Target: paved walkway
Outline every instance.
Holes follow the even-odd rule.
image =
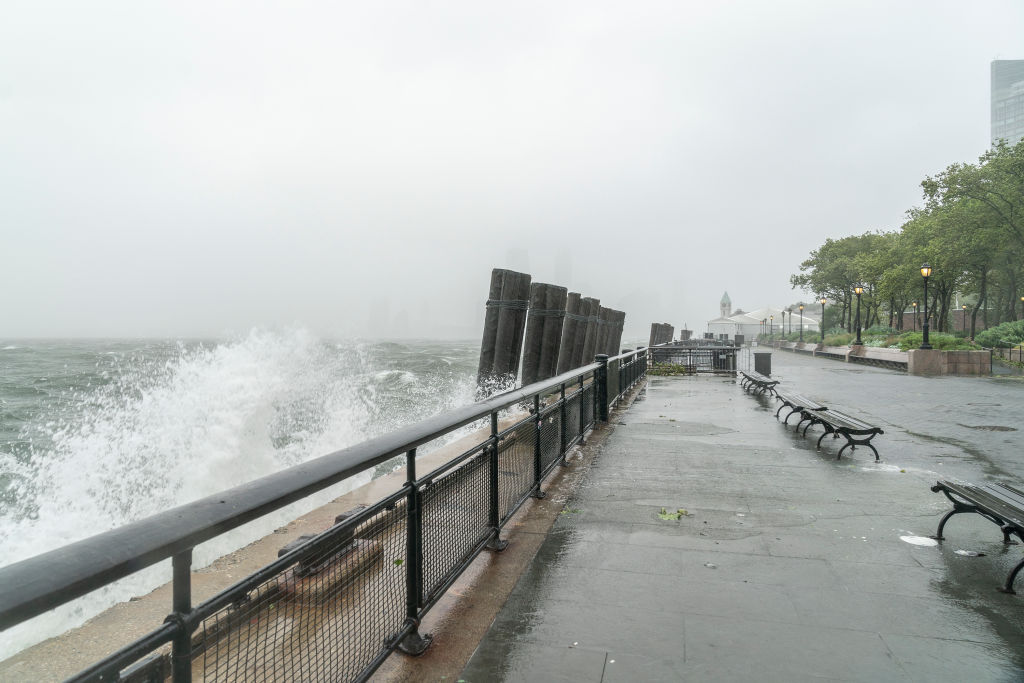
[[[883,461],[876,465],[868,449],[834,460],[839,444],[827,438],[821,451],[774,420],[775,403],[745,395],[731,379],[699,378],[652,378],[643,399],[626,412],[460,677],[469,683],[489,681],[1024,681],[1024,595],[1006,596],[994,590],[1021,555],[1021,546],[1003,547],[997,527],[975,515],[959,515],[947,528],[947,542],[938,547],[912,545],[900,538],[931,535],[949,503],[927,489],[952,466],[980,481],[996,466],[937,438],[882,419],[887,434],[876,439]],[[923,380],[865,367],[852,376],[845,365],[775,353],[776,373],[823,402],[849,389],[853,396],[869,387],[842,378],[875,372],[874,393],[902,406],[897,387],[910,387],[923,399],[958,386],[945,380]],[[659,518],[661,509],[687,512],[676,521]],[[911,421],[912,409],[901,406],[896,419]],[[981,558],[956,554],[957,549],[985,553]],[[1024,396],[1018,385],[1007,396]],[[985,392],[977,383],[963,390]]]

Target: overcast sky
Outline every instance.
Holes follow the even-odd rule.
[[[724,291],[745,310],[796,302],[787,278],[824,238],[900,226],[904,211],[920,202],[920,180],[954,162],[976,160],[989,143],[989,61],[1024,57],[1024,2],[916,2],[515,2],[65,2],[4,0],[0,19],[0,336],[204,336],[241,333],[254,326],[302,325],[328,336],[479,337],[491,267],[516,268],[627,311],[626,337],[645,338],[652,320],[703,330]]]

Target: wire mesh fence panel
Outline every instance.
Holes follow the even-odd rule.
[[[506,434],[499,447],[499,514],[502,521],[508,518],[533,489],[534,481],[534,463],[536,422],[532,416],[520,425]]]
[[[549,409],[543,415],[541,431],[541,462],[542,472],[547,472],[561,455],[561,441],[560,428],[561,422],[560,405]]]
[[[202,622],[192,641],[193,681],[334,681],[355,679],[393,641],[405,624],[406,505],[401,501],[374,514],[356,528],[347,542],[332,537],[313,553]]]
[[[566,412],[566,434],[567,444],[572,444],[582,435],[580,417],[582,391],[578,391],[567,397]]]
[[[617,397],[620,392],[619,377],[620,360],[615,359],[608,361],[607,372],[607,394],[609,405]]]
[[[468,560],[476,549],[490,534],[489,517],[490,475],[489,449],[485,449],[452,471],[437,479],[423,490],[421,495],[423,536],[422,544],[424,600],[428,600],[462,564]]]
[[[582,421],[585,429],[589,429],[594,423],[594,389],[593,385],[588,385],[583,390],[581,401],[581,407],[583,414]]]

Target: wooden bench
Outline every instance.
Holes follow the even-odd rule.
[[[1007,484],[996,483],[989,485],[978,486],[967,484],[958,484],[948,481],[939,481],[930,489],[934,492],[942,492],[953,504],[954,508],[941,519],[935,536],[936,540],[943,540],[943,530],[947,521],[956,513],[971,512],[979,514],[998,525],[1004,536],[1004,544],[1016,543],[1010,539],[1012,533],[1024,542],[1024,492]],[[1024,567],[1024,559],[1011,570],[1004,585],[998,589],[1004,593],[1015,594],[1012,586],[1017,575]]]
[[[798,393],[783,390],[781,391],[776,391],[775,395],[782,403],[776,413],[777,419],[783,408],[790,408],[791,411],[784,420],[784,424],[788,424],[788,419],[795,413],[801,413],[801,419],[797,426],[797,430],[803,421],[810,418],[803,416],[804,411],[818,412],[817,411],[827,410],[827,408],[813,400]]]
[[[879,458],[878,452],[870,442],[876,435],[885,433],[881,428],[873,426],[858,419],[833,409],[829,408],[819,411],[808,411],[802,414],[810,422],[804,430],[804,436],[808,429],[815,424],[821,424],[825,430],[817,442],[817,449],[821,447],[821,441],[831,433],[835,439],[843,436],[848,442],[842,447],[837,455],[837,460],[841,458],[842,452],[847,448],[854,448],[858,445],[868,446],[873,452],[877,462]]]
[[[762,394],[766,391],[772,394],[776,393],[774,387],[780,382],[757,372],[740,372],[743,378],[740,382],[741,387],[748,390],[755,386],[754,393],[758,394]]]

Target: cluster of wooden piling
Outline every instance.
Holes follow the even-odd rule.
[[[502,269],[493,269],[486,306],[482,346],[478,369],[478,385],[484,387],[507,382],[508,377],[514,378],[518,375],[531,289],[531,275]]]
[[[522,385],[531,384],[591,363],[597,354],[618,355],[626,313],[601,306],[599,299],[584,296],[556,285],[533,282],[528,274],[495,268],[492,273],[485,320],[477,384],[483,393],[513,385],[517,376],[522,358]]]
[[[672,342],[675,329],[671,324],[665,323],[652,323],[650,337],[649,346],[653,346]]]

